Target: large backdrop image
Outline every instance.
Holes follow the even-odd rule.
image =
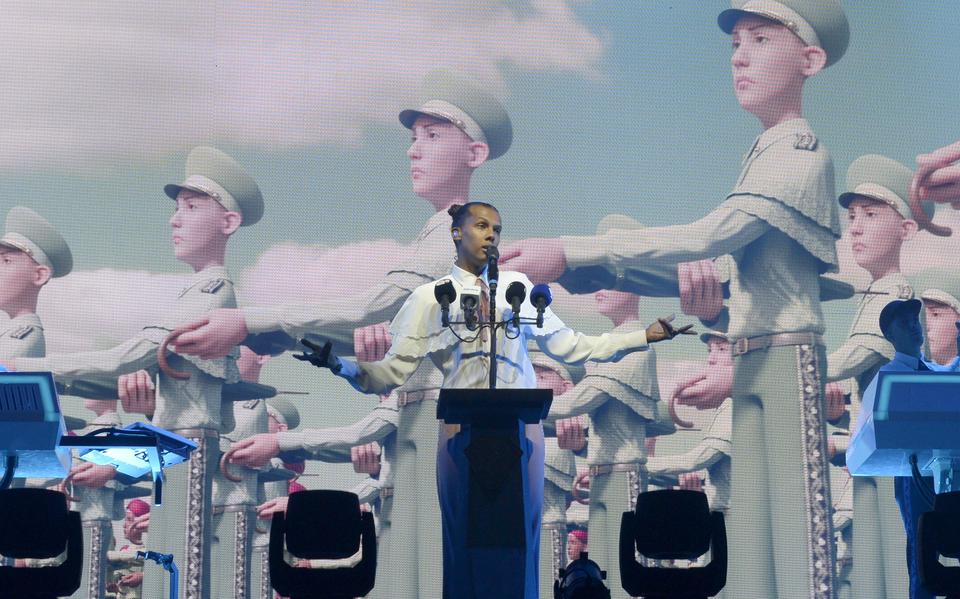
[[[553,315],[575,331],[625,340],[668,314],[697,331],[602,364],[570,351],[572,366],[547,356],[530,335],[530,373],[556,396],[541,449],[546,456],[534,568],[544,597],[561,569],[583,549],[606,571],[613,596],[623,598],[617,550],[620,517],[647,488],[702,489],[728,520],[731,560],[727,596],[901,598],[911,594],[907,538],[890,479],[850,477],[844,457],[872,376],[895,355],[877,320],[889,300],[923,299],[926,359],[947,367],[957,352],[955,329],[937,324],[960,317],[960,215],[948,201],[911,206],[910,192],[919,156],[956,141],[960,99],[956,78],[958,13],[951,4],[845,1],[850,43],[841,40],[832,1],[746,2],[795,11],[826,50],[826,66],[787,82],[792,63],[762,63],[766,44],[812,43],[804,26],[764,34],[762,11],[723,30],[716,19],[729,3],[605,2],[590,0],[524,0],[268,3],[221,0],[206,3],[40,2],[7,6],[0,27],[0,115],[1,292],[0,365],[52,371],[63,387],[62,408],[88,428],[145,420],[203,441],[203,474],[172,484],[162,512],[98,470],[73,479],[74,508],[97,527],[102,576],[88,567],[77,598],[142,589],[143,597],[166,597],[162,570],[132,560],[137,547],[204,545],[205,564],[183,562],[183,597],[271,597],[265,552],[270,513],[285,508],[284,496],[301,488],[353,490],[375,515],[381,544],[375,597],[443,596],[444,539],[437,485],[437,439],[452,434],[435,421],[436,396],[443,379],[428,357],[400,390],[362,394],[329,371],[291,358],[303,336],[350,360],[378,361],[405,325],[391,322],[417,287],[449,275],[463,243],[448,207],[472,200],[491,204],[499,214],[501,268],[551,286]],[[186,383],[161,373],[155,350],[168,333],[192,322],[195,346],[170,357],[170,366],[193,374]],[[190,537],[191,497],[205,492],[208,528]],[[79,397],[77,381],[109,390],[95,400]],[[22,273],[44,266],[42,281]]]

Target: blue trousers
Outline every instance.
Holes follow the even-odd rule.
[[[919,576],[919,549],[917,542],[920,516],[925,512],[933,510],[933,505],[925,499],[916,483],[912,477],[896,477],[894,481],[895,487],[895,496],[901,512],[907,536],[907,560],[910,579],[910,599],[935,599],[935,596],[921,587]],[[923,477],[923,483],[932,493],[934,489],[932,477]]]
[[[486,548],[468,547],[468,495],[470,472],[465,450],[470,444],[471,436],[469,427],[447,439],[442,436],[438,450],[437,471],[443,535],[443,599],[478,599],[492,597],[500,599],[539,599],[539,571],[540,527],[542,515],[544,475],[544,457],[542,427],[528,427],[525,434],[522,424],[518,429],[518,438],[521,451],[525,548]]]

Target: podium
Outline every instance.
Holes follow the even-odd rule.
[[[469,431],[470,441],[464,451],[470,472],[465,478],[467,487],[467,547],[486,548],[525,548],[524,500],[522,479],[521,444],[525,440],[522,424],[536,424],[546,417],[552,400],[552,391],[543,389],[443,389],[440,393],[437,409],[437,418],[448,424],[460,424],[463,432]]]
[[[933,477],[937,494],[960,490],[960,395],[960,373],[946,372],[881,372],[877,376],[874,410],[851,441],[851,447],[847,457],[847,465],[851,474],[855,476],[912,476],[911,456],[915,455],[920,474]]]

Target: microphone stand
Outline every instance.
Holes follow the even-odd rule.
[[[498,281],[494,280],[489,283],[489,303],[490,313],[488,316],[490,324],[490,358],[489,381],[489,387],[491,390],[496,389],[497,371],[497,341],[496,332],[498,325],[496,318],[496,293]]]
[[[510,321],[497,321],[496,293],[498,285],[497,278],[489,281],[489,309],[488,322],[478,322],[477,337],[484,328],[490,329],[490,349],[488,355],[490,360],[489,377],[489,389],[496,389],[497,371],[497,343],[496,332],[498,328],[505,327],[510,324],[535,324],[539,328],[543,328],[542,317],[536,319],[514,315]],[[452,325],[467,325],[467,321],[451,321],[447,319],[441,318],[441,323],[443,327],[452,329]],[[461,341],[475,341],[476,336],[465,339],[454,331],[455,336]]]

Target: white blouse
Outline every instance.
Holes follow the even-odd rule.
[[[463,325],[442,326],[440,306],[434,297],[434,286],[441,281],[451,280],[458,297],[450,306],[450,322],[465,320],[458,299],[464,287],[478,286],[476,276],[454,265],[452,272],[441,280],[420,286],[410,295],[391,324],[392,345],[381,361],[359,363],[343,358],[339,374],[360,392],[383,394],[403,384],[414,371],[422,359],[429,356],[444,375],[443,388],[486,388],[489,383],[489,344],[478,331],[470,331]],[[527,340],[534,340],[543,352],[559,361],[574,364],[589,360],[601,362],[618,360],[629,353],[648,349],[645,330],[589,336],[570,329],[547,307],[542,329],[533,324],[521,324],[518,330],[511,325],[497,330],[497,388],[536,388],[536,380],[533,367],[527,351]],[[496,296],[497,312],[501,320],[510,320],[514,312],[505,297],[506,288],[514,281],[520,281],[527,289],[527,297],[521,306],[520,317],[533,320],[537,313],[529,298],[533,285],[523,273],[501,271]],[[480,276],[486,284],[487,278],[485,270]]]

